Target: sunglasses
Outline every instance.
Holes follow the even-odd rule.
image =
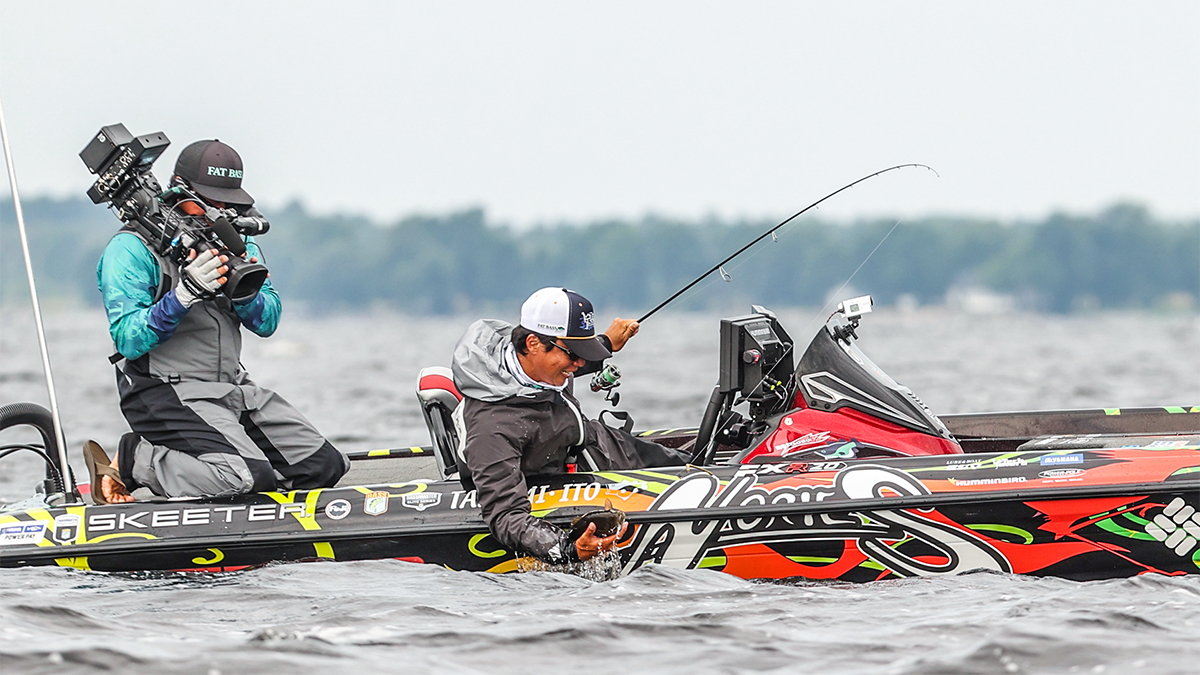
[[[561,350],[565,353],[570,360],[574,361],[579,360],[585,361],[588,360],[576,354],[567,348],[560,344],[556,340],[548,343],[548,344]]]

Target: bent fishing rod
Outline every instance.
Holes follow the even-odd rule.
[[[706,271],[637,320],[640,324],[714,272],[722,269],[722,276],[727,278],[723,270],[724,265],[728,263],[761,241],[800,216],[838,194],[863,182],[880,175],[894,170],[911,167],[925,168],[937,174],[936,170],[927,165],[918,163],[908,163],[889,167],[875,172],[860,178],[832,192],[804,208],[770,229]]]

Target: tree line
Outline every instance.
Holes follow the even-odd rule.
[[[776,306],[818,306],[871,255],[852,280],[852,288],[873,294],[878,304],[892,304],[904,295],[922,304],[940,303],[953,288],[978,287],[1015,296],[1022,308],[1058,312],[1087,308],[1195,307],[1200,296],[1200,218],[1175,223],[1157,218],[1140,205],[1118,204],[1092,215],[1053,214],[1039,221],[1020,222],[948,217],[837,222],[801,218],[724,268],[733,281],[725,284],[717,274],[677,302],[679,308],[725,307],[752,302]],[[447,313],[511,307],[538,287],[560,284],[582,292],[600,306],[647,310],[720,260],[777,223],[767,221],[691,222],[654,217],[518,229],[490,222],[483,210],[473,209],[442,215],[416,215],[383,225],[360,216],[317,215],[294,203],[268,213],[273,229],[259,239],[274,281],[286,300],[301,300],[309,309],[339,311],[381,306],[414,313]],[[23,202],[39,291],[45,297],[99,304],[95,273],[96,260],[120,223],[105,209],[83,199],[39,199]],[[0,299],[12,303],[27,293],[11,202],[0,202]]]

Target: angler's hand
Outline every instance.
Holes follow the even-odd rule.
[[[175,290],[177,298],[184,307],[190,307],[204,298],[215,294],[227,280],[223,275],[228,271],[228,256],[218,254],[217,249],[209,249],[197,255],[193,250],[189,255],[190,262],[182,268],[182,280]]]
[[[640,325],[637,321],[630,319],[615,318],[610,326],[605,332],[612,344],[612,351],[615,352],[621,350],[627,341],[634,336],[638,332]]]
[[[628,523],[624,523],[618,532],[610,536],[601,538],[595,536],[596,523],[589,523],[588,528],[574,543],[579,560],[585,561],[601,553],[610,551],[614,548],[617,540],[625,533]]]

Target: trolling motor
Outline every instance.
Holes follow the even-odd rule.
[[[87,193],[95,205],[107,202],[118,218],[141,235],[161,255],[181,266],[187,264],[189,253],[213,249],[228,257],[226,280],[220,291],[234,301],[243,301],[255,297],[268,275],[266,266],[241,258],[247,249],[241,234],[253,235],[266,233],[270,225],[264,218],[241,215],[234,209],[218,209],[209,205],[184,184],[175,184],[164,191],[151,172],[152,165],[171,143],[162,131],[133,138],[122,123],[103,127],[79,154],[89,171],[99,177]],[[179,208],[187,201],[204,209],[204,215],[188,215]]]

